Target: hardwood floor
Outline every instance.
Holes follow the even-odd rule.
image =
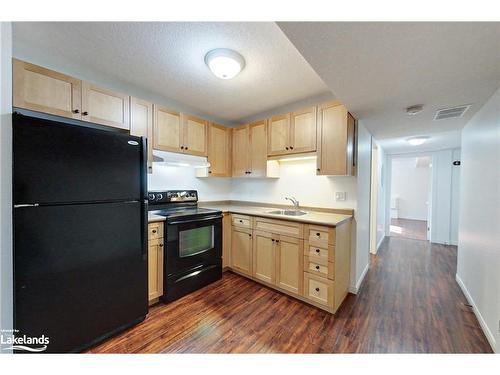
[[[369,271],[358,295],[349,295],[335,317],[323,311],[227,271],[222,280],[170,304],[153,306],[145,321],[125,332],[91,349],[91,353],[354,353],[490,353],[491,349],[475,317],[455,280],[456,264],[456,247],[430,244],[426,242],[393,237],[385,240],[377,256],[372,256]]]
[[[420,220],[402,219],[396,219],[392,218],[390,228],[390,236],[395,237],[400,237],[419,240],[427,240],[427,221]]]

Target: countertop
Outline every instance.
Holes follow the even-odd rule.
[[[275,214],[270,214],[269,211],[280,209],[284,207],[263,207],[250,205],[232,204],[222,204],[207,202],[200,202],[199,205],[205,208],[216,209],[228,213],[232,213],[243,214],[253,216],[265,217],[274,219],[292,221],[313,224],[331,226],[336,226],[341,224],[346,221],[351,219],[352,215],[341,214],[315,211],[308,208],[302,209],[308,213],[301,216],[290,216]]]
[[[166,219],[166,217],[150,213],[149,211],[148,214],[148,222],[150,223],[154,222],[165,221]]]

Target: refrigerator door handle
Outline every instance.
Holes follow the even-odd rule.
[[[144,199],[146,200],[143,200],[142,209],[142,257],[144,261],[147,261],[148,247],[148,200]]]
[[[37,203],[33,203],[35,204],[18,204],[14,205],[14,208],[32,207],[37,207],[40,205]]]

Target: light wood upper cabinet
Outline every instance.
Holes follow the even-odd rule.
[[[310,107],[305,109],[282,115],[271,117],[268,121],[268,156],[302,153],[313,152],[316,150],[316,128],[317,124],[316,107]]]
[[[311,107],[300,111],[292,112],[290,115],[290,153],[303,153],[316,151],[317,135],[317,107]]]
[[[130,129],[130,96],[100,87],[84,81],[82,84],[82,120],[107,126],[128,130]]]
[[[250,177],[267,177],[267,131],[266,120],[262,121],[254,122],[249,125],[249,138],[250,166],[249,173]]]
[[[207,156],[207,144],[208,122],[204,120],[197,117],[185,114],[183,113],[181,117],[183,121],[182,125],[183,129],[183,145],[181,145],[181,149],[186,153],[199,156]]]
[[[303,241],[302,239],[285,236],[281,236],[280,235],[276,253],[276,285],[280,288],[284,289],[294,294],[301,295],[303,286]]]
[[[268,121],[268,143],[267,141],[268,148],[267,153],[269,156],[276,155],[280,155],[288,153],[290,149],[291,144],[290,133],[290,117],[289,113],[284,115],[277,116],[271,117]]]
[[[254,231],[253,248],[253,277],[271,284],[275,284],[275,249],[276,241],[271,233],[259,231]]]
[[[154,132],[153,141],[153,148],[163,151],[176,152],[182,152],[181,147],[183,140],[181,117],[180,113],[158,105],[153,105],[153,128]]]
[[[17,107],[51,114],[64,117],[76,119],[81,119],[81,80],[13,58],[13,106]]]
[[[236,128],[233,129],[233,141],[232,164],[232,177],[242,177],[247,176],[250,168],[250,155],[249,157],[250,147],[249,129],[248,125],[247,125]]]
[[[250,276],[252,275],[252,233],[251,229],[244,229],[232,226],[231,251],[231,267],[240,272]]]
[[[152,103],[139,99],[131,97],[130,102],[130,134],[136,136],[147,137],[148,165],[148,173],[152,173],[152,166],[153,156],[152,152],[153,148],[152,141],[153,143],[153,131],[152,127],[153,121],[153,107]]]
[[[355,120],[348,112],[346,107],[339,102],[333,102],[328,104],[323,105],[318,108],[318,128],[317,135],[318,139],[317,162],[317,175],[351,175],[354,171],[353,164],[354,148]]]
[[[211,164],[208,172],[210,176],[223,177],[231,177],[231,161],[232,157],[231,153],[232,143],[232,129],[210,122],[208,130],[208,162]]]

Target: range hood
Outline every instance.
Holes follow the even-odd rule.
[[[210,163],[208,162],[206,157],[196,156],[185,154],[169,152],[157,150],[153,150],[153,163],[160,165],[172,166],[181,167],[202,168],[206,168],[210,167]]]

